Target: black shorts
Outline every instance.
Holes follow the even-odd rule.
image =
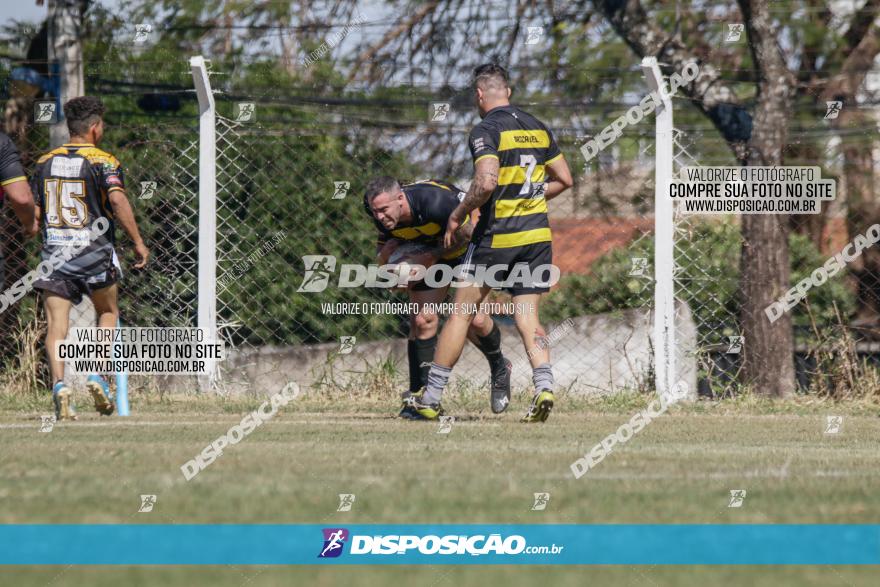
[[[114,266],[106,271],[93,277],[85,278],[35,280],[33,288],[57,295],[70,301],[75,305],[79,304],[82,300],[84,295],[89,295],[93,292],[113,285],[118,282],[118,271]]]
[[[513,296],[529,294],[539,294],[548,292],[552,283],[552,247],[551,242],[542,242],[518,247],[504,248],[490,248],[491,237],[482,239],[477,243],[471,243],[465,256],[464,274],[472,281],[483,283],[510,293]]]
[[[409,286],[410,291],[429,291],[437,288],[428,285],[423,278],[422,280],[411,283]],[[456,258],[447,260],[440,260],[435,264],[445,264],[451,267],[455,273],[456,268],[460,266],[466,256],[462,255]]]

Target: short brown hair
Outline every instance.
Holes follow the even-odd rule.
[[[365,202],[368,206],[376,196],[382,193],[389,192],[397,193],[400,189],[400,183],[396,178],[389,176],[379,176],[372,179],[368,184],[365,193]]]
[[[72,99],[65,103],[63,108],[69,132],[74,136],[81,136],[88,132],[89,127],[102,119],[105,112],[105,106],[100,98],[92,96],[80,96]]]
[[[474,87],[484,89],[488,87],[496,87],[500,89],[509,87],[509,76],[507,70],[499,64],[493,62],[481,65],[474,70]]]

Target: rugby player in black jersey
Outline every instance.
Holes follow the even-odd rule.
[[[378,263],[385,264],[391,260],[430,267],[436,263],[445,263],[453,269],[458,266],[465,252],[474,224],[465,218],[460,231],[445,246],[442,241],[449,216],[458,205],[464,193],[453,185],[441,181],[427,180],[402,185],[392,177],[382,176],[374,179],[368,184],[364,198],[364,207],[373,219],[379,233],[377,245]],[[408,352],[410,382],[408,391],[403,394],[404,404],[400,416],[406,418],[415,416],[407,397],[424,388],[428,371],[434,356],[439,320],[435,307],[445,300],[450,285],[432,287],[422,280],[408,285],[407,289],[411,302],[419,305],[418,312],[410,316]],[[500,330],[491,317],[482,312],[477,312],[464,335],[484,354],[489,363],[491,375],[491,408],[496,414],[505,410],[509,402],[511,363],[502,355]]]
[[[0,207],[6,198],[20,222],[25,236],[29,238],[35,235],[38,230],[32,194],[22,166],[18,151],[10,137],[4,133],[0,133]],[[6,243],[2,243],[0,250],[0,291],[4,286],[4,266],[3,253]]]
[[[465,269],[475,277],[478,268],[502,264],[506,269],[495,277],[503,281],[519,310],[515,314],[516,325],[531,363],[535,393],[523,422],[545,422],[553,406],[553,376],[545,332],[539,321],[538,306],[541,295],[549,290],[550,283],[536,277],[548,274],[543,270],[552,265],[551,233],[547,215],[547,201],[573,185],[570,170],[551,132],[540,120],[508,102],[511,93],[507,71],[497,64],[485,64],[475,70],[473,85],[475,102],[482,120],[471,132],[468,141],[475,167],[474,178],[465,196],[449,217],[444,237],[445,245],[456,241],[467,216],[476,209],[480,210],[479,222],[473,232],[464,263]],[[424,393],[412,397],[410,402],[419,418],[432,420],[442,414],[440,399],[453,367],[461,354],[473,313],[461,312],[451,315],[442,329]],[[456,289],[455,302],[461,307],[471,307],[482,302],[493,287],[474,278],[469,286]],[[531,278],[509,285],[509,277],[523,274],[524,269]]]
[[[43,291],[47,323],[46,347],[51,370],[53,398],[57,419],[77,419],[70,388],[64,383],[64,364],[56,355],[56,343],[67,338],[71,306],[79,303],[84,295],[88,295],[95,307],[98,328],[116,328],[118,313],[117,297],[121,269],[115,250],[115,222],[119,223],[133,241],[136,258],[133,268],[144,268],[150,255],[139,232],[131,206],[126,196],[123,171],[120,163],[113,155],[98,148],[104,132],[104,105],[97,97],[77,97],[64,104],[64,112],[70,134],[68,143],[41,156],[31,181],[43,235],[42,259],[46,261],[72,246],[78,247],[77,253],[52,272],[34,282],[34,287]],[[109,396],[109,385],[101,375],[93,374],[87,378],[87,387],[100,414],[110,415],[115,407]],[[102,233],[98,227],[105,224],[107,229]]]

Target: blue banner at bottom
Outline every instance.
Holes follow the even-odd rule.
[[[118,525],[0,525],[0,565],[257,565],[356,564],[681,565],[880,565],[880,525],[374,525]]]

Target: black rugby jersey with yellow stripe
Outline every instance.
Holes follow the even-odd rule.
[[[493,248],[510,248],[551,241],[551,233],[547,216],[547,205],[544,197],[545,181],[545,166],[562,156],[554,137],[545,125],[536,118],[513,105],[492,108],[470,133],[469,144],[474,163],[485,157],[495,157],[500,161],[498,184],[489,200],[481,207],[480,219],[474,233],[473,242]]]
[[[50,279],[88,278],[101,273],[118,264],[115,254],[113,213],[108,194],[115,190],[124,190],[124,175],[119,161],[112,155],[90,144],[66,144],[42,156],[38,161],[31,183],[36,205],[40,207],[43,238],[42,259],[46,260],[70,246],[84,246],[79,253],[54,272]],[[102,217],[109,221],[109,230],[93,239],[89,235],[94,222]]]
[[[25,175],[17,148],[9,136],[4,133],[0,132],[0,203],[2,203],[4,195],[4,191],[3,186],[20,181],[27,181]]]
[[[373,215],[365,195],[364,206],[379,231],[378,246],[382,246],[390,239],[400,239],[443,249],[443,239],[449,217],[464,196],[464,192],[452,184],[437,180],[424,180],[401,186],[412,213],[412,221],[404,225],[400,224],[391,230],[386,229]],[[448,260],[460,257],[467,250],[467,244],[460,248],[445,255],[441,259]]]
[[[21,181],[26,181],[25,173],[22,166],[17,148],[9,136],[4,133],[0,132],[0,207],[2,207],[5,194],[4,186]],[[0,243],[0,288],[2,288],[4,283],[4,266],[3,249],[6,243]]]

